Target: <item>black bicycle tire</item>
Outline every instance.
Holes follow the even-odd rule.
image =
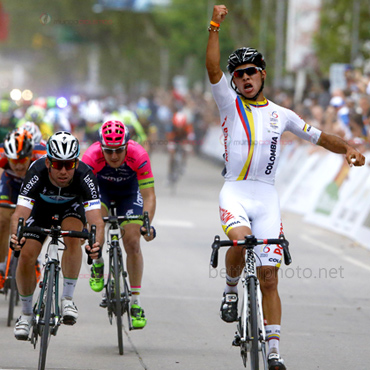
[[[249,322],[250,326],[249,335],[251,339],[250,344],[250,351],[251,369],[255,370],[259,370],[259,341],[258,318],[257,306],[256,287],[256,282],[253,277],[248,280],[249,304]]]
[[[11,258],[10,266],[9,268],[11,276],[10,286],[10,290],[8,308],[7,326],[10,327],[13,319],[14,319],[14,308],[17,303],[18,290],[17,289],[16,280],[15,273],[16,275],[17,262],[18,260],[14,257],[14,253],[12,253]]]
[[[49,341],[50,335],[51,335],[50,330],[51,308],[53,299],[54,287],[55,265],[50,263],[49,270],[45,270],[45,274],[48,274],[46,281],[47,282],[46,291],[47,289],[46,298],[46,302],[44,310],[44,317],[39,319],[44,321],[44,323],[40,343],[39,363],[38,370],[45,370],[46,359]],[[44,297],[41,298],[44,299]]]
[[[122,315],[121,293],[120,286],[120,272],[119,263],[118,248],[113,246],[113,270],[114,276],[115,298],[115,311],[117,330],[118,346],[120,355],[124,354],[123,338]]]

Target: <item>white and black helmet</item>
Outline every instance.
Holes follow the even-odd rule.
[[[59,131],[52,135],[49,139],[47,143],[47,156],[52,159],[59,160],[70,160],[78,158],[80,151],[80,146],[78,140],[70,133],[66,131]]]
[[[21,125],[22,129],[23,128],[30,133],[31,133],[33,140],[35,144],[39,144],[41,142],[42,138],[42,134],[39,128],[34,122],[28,121]]]

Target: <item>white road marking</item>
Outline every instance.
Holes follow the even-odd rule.
[[[157,224],[161,226],[173,227],[186,228],[194,228],[195,226],[193,222],[188,221],[174,220],[156,219],[155,222],[155,224]]]
[[[303,240],[310,243],[314,244],[322,249],[323,249],[331,253],[336,255],[341,258],[341,259],[350,263],[358,267],[360,267],[368,271],[370,271],[370,266],[367,265],[351,257],[345,255],[344,256],[342,251],[322,241],[317,240],[305,234],[303,234],[299,237]]]

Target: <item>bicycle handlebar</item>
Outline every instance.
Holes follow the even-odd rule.
[[[16,208],[16,204],[6,203],[0,203],[0,207],[3,208],[15,209]]]
[[[110,222],[115,221],[120,222],[138,220],[143,221],[143,227],[145,227],[147,232],[141,233],[143,235],[146,233],[147,236],[150,236],[150,224],[149,215],[147,211],[145,211],[143,215],[123,216],[107,216],[103,217],[104,222]]]
[[[218,252],[220,247],[233,246],[241,246],[247,249],[251,249],[258,245],[267,244],[272,244],[281,245],[283,249],[284,261],[286,265],[290,265],[292,261],[291,256],[289,250],[289,242],[282,236],[276,239],[258,239],[253,235],[246,235],[245,239],[239,240],[220,240],[220,236],[216,235],[211,247],[212,247],[212,251],[210,263],[213,268],[216,268],[218,265]]]
[[[59,238],[62,237],[68,237],[84,239],[88,239],[90,247],[95,243],[96,237],[96,226],[94,225],[91,226],[91,231],[87,232],[70,230],[63,230],[59,228],[53,228],[53,227],[49,229],[36,226],[32,226],[30,227],[24,226],[24,219],[20,217],[18,221],[17,232],[17,238],[19,242],[22,239],[25,232],[34,233],[40,233],[46,236],[50,235],[55,236]],[[19,251],[15,251],[14,256],[19,258],[20,250]]]

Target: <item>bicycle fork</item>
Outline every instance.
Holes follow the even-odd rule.
[[[59,327],[61,323],[59,303],[58,304],[59,290],[59,273],[60,269],[58,257],[57,255],[58,245],[49,245],[48,259],[45,264],[45,271],[43,280],[39,284],[41,289],[40,292],[40,297],[44,297],[38,300],[37,308],[35,304],[35,314],[34,329],[37,341],[37,336],[41,334],[40,328],[45,324],[44,319],[44,311],[47,289],[54,289],[54,313],[51,319],[50,325],[51,329],[51,334],[55,336]],[[55,266],[55,272],[53,277],[50,273],[50,268],[51,264]]]
[[[250,314],[249,310],[250,294],[249,283],[250,279],[255,279],[255,292],[257,299],[258,320],[259,336],[259,351],[264,345],[266,336],[265,332],[262,303],[262,296],[259,281],[257,277],[254,254],[253,249],[247,249],[246,254],[246,263],[244,269],[244,277],[242,278],[243,296],[242,312],[239,316],[238,330],[236,333],[232,344],[239,347],[242,343],[249,350],[250,341],[254,338],[249,337],[250,333],[248,333],[248,321]]]

